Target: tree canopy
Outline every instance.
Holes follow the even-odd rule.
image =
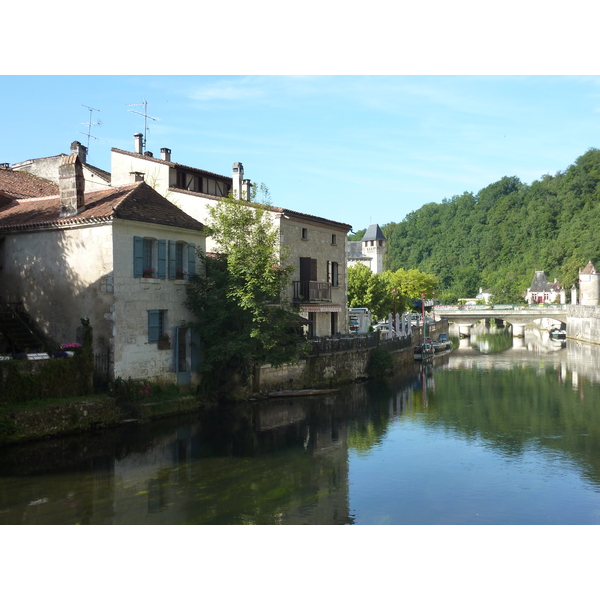
[[[209,256],[201,255],[205,273],[194,278],[188,287],[187,305],[196,317],[196,327],[200,333],[203,345],[203,359],[200,371],[211,375],[206,380],[211,388],[221,388],[231,381],[233,374],[249,377],[255,365],[269,363],[276,365],[295,360],[299,351],[298,314],[284,297],[284,291],[289,284],[293,266],[284,266],[285,250],[280,247],[279,235],[270,218],[269,211],[260,205],[228,198],[209,209],[208,232],[217,245],[217,254]]]
[[[473,297],[481,288],[490,289],[495,298],[513,302],[522,298],[522,293],[530,286],[535,270],[544,270],[549,280],[555,279],[568,290],[578,279],[578,271],[590,261],[596,263],[600,258],[600,237],[595,234],[600,229],[600,150],[590,149],[563,172],[548,174],[528,185],[523,183],[516,176],[507,176],[475,193],[470,192],[434,203],[430,203],[411,213],[400,223],[391,222],[381,228],[389,242],[383,264],[387,270],[412,269],[434,274],[439,280],[436,298],[450,302],[462,297]]]

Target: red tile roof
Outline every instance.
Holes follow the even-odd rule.
[[[58,186],[44,179],[39,178],[26,172],[20,171],[15,171],[5,168],[0,168],[0,198],[6,199],[25,198],[36,198],[48,196],[52,196],[58,194]]]
[[[33,199],[18,199],[0,206],[0,231],[5,231],[69,226],[77,224],[96,223],[102,221],[109,221],[115,218],[184,228],[201,231],[204,226],[163,197],[144,182],[85,193],[85,209],[74,216],[60,217],[60,197]]]

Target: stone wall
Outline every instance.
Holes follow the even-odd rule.
[[[600,344],[600,306],[570,305],[567,310],[567,338],[574,339],[586,342]]]

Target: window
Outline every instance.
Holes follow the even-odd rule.
[[[166,331],[166,310],[148,310],[148,342],[158,342],[160,338]]]
[[[339,264],[336,262],[329,262],[328,260],[327,267],[327,282],[331,283],[332,287],[339,287]]]
[[[169,240],[168,243],[168,279],[186,279],[196,274],[196,248],[195,244]]]
[[[337,238],[336,234],[332,234],[331,239],[331,244],[333,245],[337,245]]]
[[[307,240],[308,240],[308,229],[306,228],[302,228],[302,238],[300,239]]]

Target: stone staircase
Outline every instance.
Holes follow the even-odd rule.
[[[23,307],[23,303],[18,301],[9,301],[0,296],[0,353],[15,353],[28,351],[51,351],[54,346],[39,330]]]

